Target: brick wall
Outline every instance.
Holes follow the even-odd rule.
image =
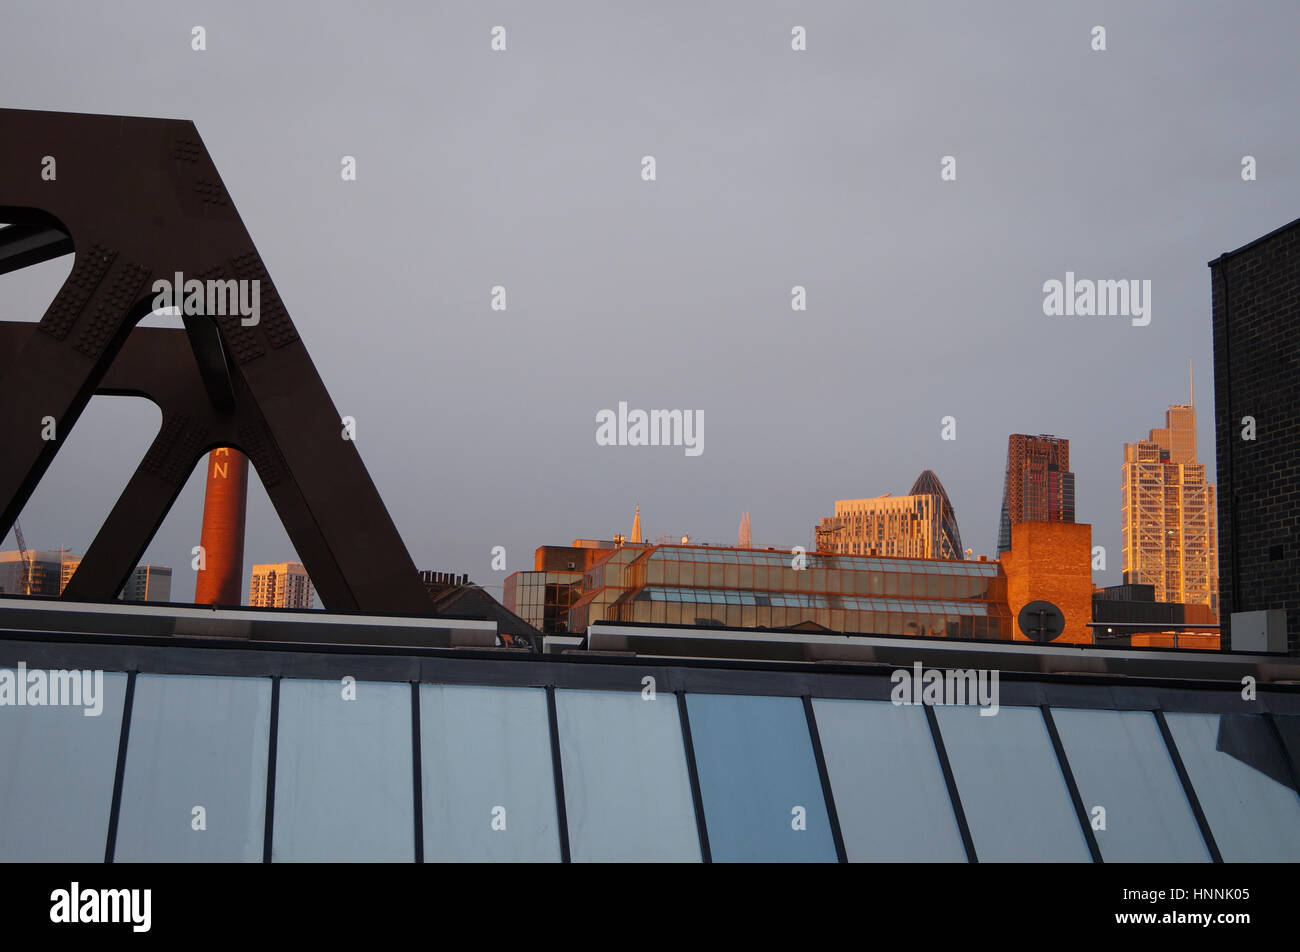
[[[1092,643],[1093,639],[1087,623],[1092,622],[1091,525],[1057,522],[1021,522],[1011,526],[1011,549],[1003,554],[1000,560],[1007,578],[1007,600],[1011,615],[1012,639],[1020,641],[1030,640],[1020,631],[1017,620],[1020,609],[1029,602],[1040,600],[1051,602],[1065,615],[1065,629],[1054,643]]]
[[[1286,609],[1288,651],[1300,655],[1300,362],[1300,224],[1298,220],[1244,247],[1210,262],[1213,302],[1212,312],[1218,497],[1221,619],[1224,651],[1231,648],[1230,614],[1235,611]],[[1242,438],[1244,416],[1255,418],[1256,432],[1253,442]]]

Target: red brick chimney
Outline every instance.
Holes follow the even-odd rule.
[[[198,604],[242,605],[242,585],[247,497],[248,458],[237,450],[222,447],[214,450],[209,455],[204,508],[200,543],[204,551],[204,567],[197,572],[194,602]]]

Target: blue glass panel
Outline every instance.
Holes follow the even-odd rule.
[[[572,860],[593,862],[700,861],[699,839],[675,694],[658,693],[650,700],[640,692],[558,690],[555,695]]]
[[[966,855],[923,707],[876,701],[813,699],[814,710],[848,860],[853,861],[966,861]]]
[[[1053,709],[1053,717],[1080,794],[1093,823],[1094,834],[1106,862],[1207,862],[1211,859],[1153,714],[1143,711]],[[1104,828],[1097,827],[1104,816]],[[1095,813],[1100,806],[1105,814]]]
[[[979,861],[1091,861],[1091,856],[1040,710],[1033,708],[1003,706],[992,716],[983,716],[978,706],[935,706],[937,718]]]
[[[834,861],[836,856],[802,702],[797,698],[688,694],[687,703],[712,857],[716,861]]]
[[[263,857],[270,718],[271,686],[270,679],[157,675],[137,675],[115,852],[117,861],[190,862],[194,861],[261,862]]]
[[[1300,802],[1281,748],[1267,723],[1260,715],[1232,714],[1168,713],[1165,717],[1222,857],[1226,862],[1292,862],[1300,860]]]
[[[99,681],[92,672],[78,672],[81,687],[88,686],[91,693],[80,698],[83,703],[51,705],[48,690],[40,695],[46,702],[36,706],[16,704],[16,694],[7,697],[0,709],[0,862],[64,861],[69,862],[100,862],[104,859],[127,677],[121,673],[103,673]],[[36,672],[0,668],[0,690],[23,690],[22,680],[27,682],[24,700],[35,699],[33,677]],[[45,686],[49,684],[48,672],[40,672]],[[61,689],[60,700],[73,699]]]
[[[339,681],[285,680],[281,682],[272,857],[275,861],[412,861],[414,857],[414,805],[411,690],[407,684],[356,682],[346,689]],[[354,689],[355,699],[345,699]]]
[[[429,862],[559,861],[560,847],[546,697],[543,689],[436,685],[420,685],[421,763],[425,860]]]

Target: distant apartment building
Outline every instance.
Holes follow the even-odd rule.
[[[1151,430],[1147,440],[1124,444],[1122,506],[1123,582],[1152,586],[1154,601],[1206,606],[1213,612],[1218,612],[1218,554],[1215,486],[1206,481],[1205,465],[1197,461],[1196,412],[1192,404],[1171,406],[1166,413],[1166,426]]]
[[[303,564],[295,562],[253,565],[249,588],[249,605],[253,607],[264,607],[306,609],[314,609],[314,592],[312,584]]]
[[[1070,468],[1068,440],[1045,434],[1034,436],[1014,433],[1009,438],[1003,497],[1000,518],[998,545],[998,553],[1007,552],[1012,546],[1012,525],[1022,522],[1056,522],[1073,523],[1075,519],[1075,480]]]
[[[135,568],[119,596],[121,600],[135,602],[168,602],[171,598],[172,569],[168,566],[143,564]]]
[[[1211,262],[1212,310],[1217,455],[1220,615],[1224,650],[1283,650],[1300,654],[1300,436],[1300,222],[1295,221]]]
[[[835,515],[821,519],[815,530],[817,551],[834,554],[936,559],[960,559],[964,557],[954,511],[943,487],[935,474],[927,469],[918,477],[908,495],[896,497],[891,495],[860,499],[835,500]]]
[[[60,550],[29,550],[27,554],[29,561],[25,564],[18,550],[0,552],[0,594],[22,594],[56,596],[61,594],[81,561],[81,557],[64,549]]]

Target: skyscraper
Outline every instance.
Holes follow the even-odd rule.
[[[916,480],[909,495],[896,497],[888,494],[870,498],[835,501],[835,516],[823,518],[815,529],[818,551],[837,554],[871,555],[943,559],[962,559],[963,552],[954,512],[944,489],[935,474],[927,468]]]
[[[937,498],[938,537],[939,545],[936,551],[936,557],[962,559],[964,555],[960,535],[955,516],[955,512],[943,486],[936,475],[932,470],[926,469],[918,476],[910,490],[909,496],[930,495]]]
[[[253,566],[250,579],[249,596],[249,605],[255,607],[310,609],[314,608],[314,589],[303,565],[297,561],[271,564],[258,564]]]
[[[1153,585],[1155,601],[1206,605],[1218,613],[1218,560],[1215,486],[1206,482],[1205,466],[1197,461],[1195,405],[1172,405],[1166,412],[1166,426],[1150,430],[1148,440],[1124,444],[1122,508],[1123,582]]]
[[[1074,475],[1069,468],[1069,440],[1049,435],[1012,434],[1009,439],[1003,499],[1000,520],[998,544],[999,553],[1008,551],[1011,547],[1011,525],[1022,522],[1075,522],[1075,490]]]

